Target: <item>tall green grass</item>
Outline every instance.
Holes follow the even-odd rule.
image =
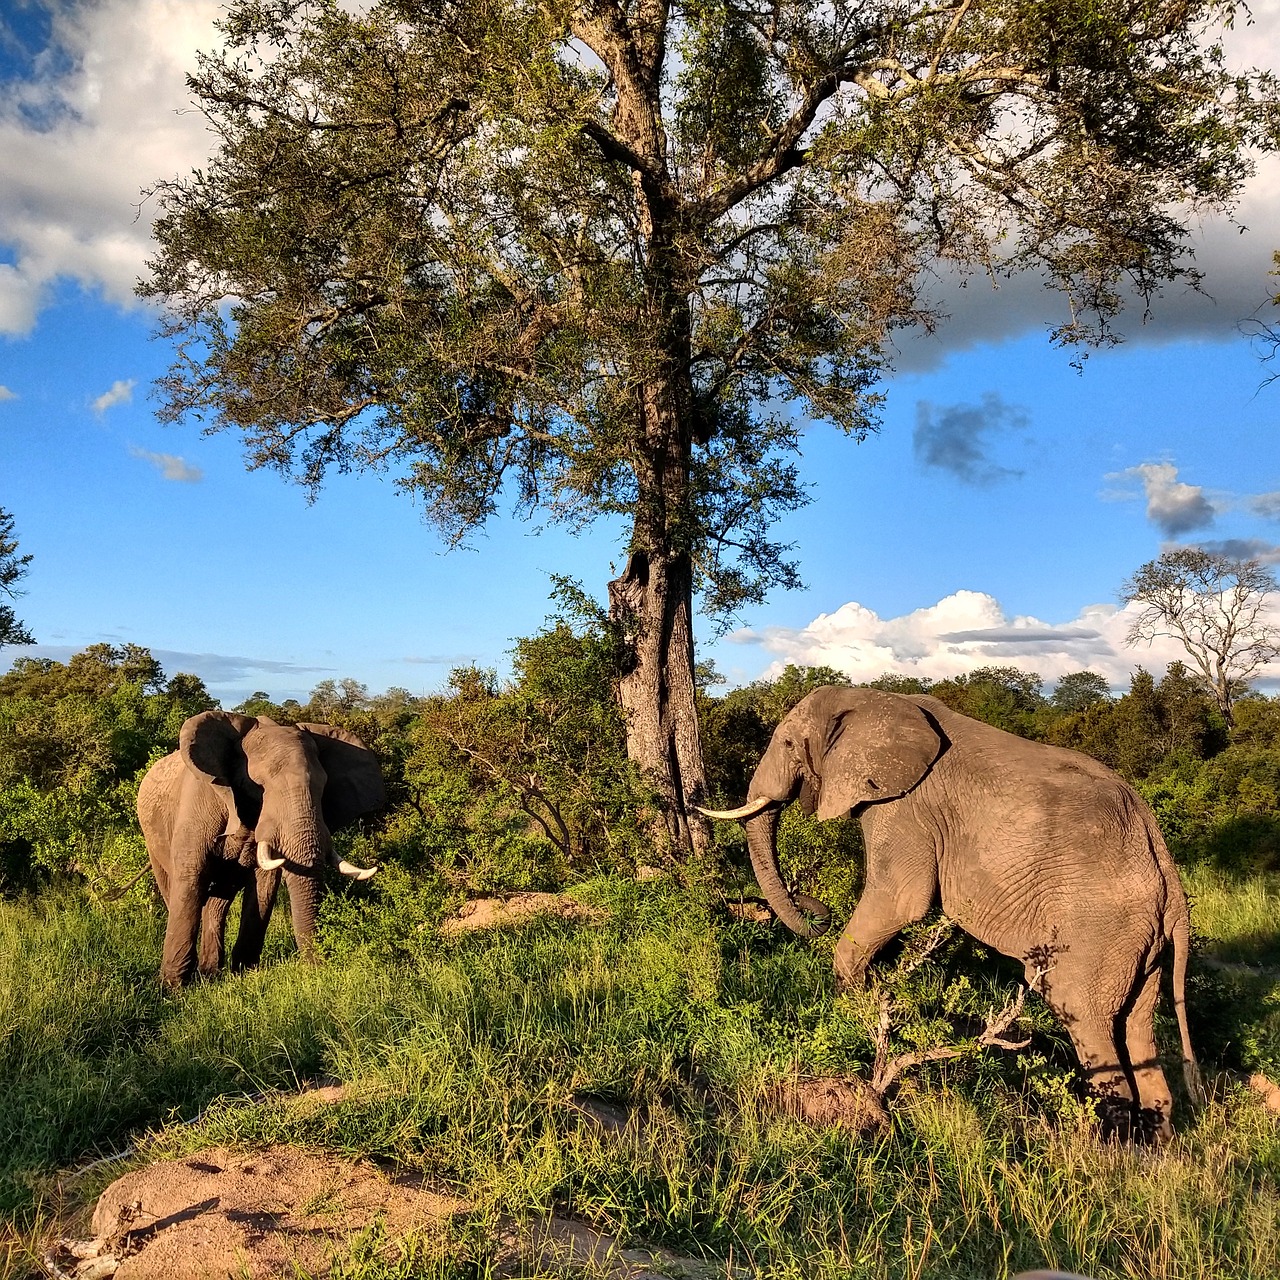
[[[864,1071],[870,1049],[866,1003],[833,994],[828,950],[728,918],[668,886],[604,880],[580,888],[605,916],[599,925],[540,918],[521,928],[419,946],[399,960],[369,956],[353,937],[340,958],[315,969],[288,960],[165,998],[155,986],[161,926],[147,915],[107,917],[70,895],[34,905],[0,905],[0,1081],[14,1084],[13,1104],[0,1105],[0,1211],[24,1229],[35,1223],[55,1170],[150,1130],[146,1159],[216,1143],[290,1142],[384,1159],[450,1185],[477,1207],[474,1220],[446,1242],[420,1242],[409,1262],[388,1263],[365,1241],[345,1273],[369,1279],[397,1274],[484,1275],[494,1266],[500,1222],[554,1212],[576,1216],[614,1235],[744,1265],[767,1278],[985,1280],[1046,1263],[1104,1278],[1272,1280],[1280,1273],[1280,1130],[1248,1091],[1221,1082],[1215,1102],[1194,1116],[1180,1110],[1178,1139],[1161,1152],[1104,1145],[1071,1083],[1068,1053],[1040,1010],[1034,1050],[997,1060],[970,1057],[916,1075],[897,1097],[889,1132],[873,1138],[803,1125],[769,1104],[774,1084],[796,1071]],[[936,1033],[960,988],[974,1010],[1001,999],[999,971],[960,952],[923,987],[905,1038]],[[306,1109],[243,1095],[294,1087],[323,1074],[351,1082],[343,1101]],[[621,1103],[635,1122],[617,1132],[586,1123],[570,1099]]]

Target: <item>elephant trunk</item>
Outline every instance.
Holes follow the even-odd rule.
[[[331,855],[331,845],[328,833],[323,824],[299,821],[288,827],[282,837],[270,842],[271,850],[283,859],[283,876],[288,894],[293,933],[300,955],[310,963],[318,959],[314,941],[315,926],[321,897],[324,891],[323,870]]]
[[[830,909],[826,904],[802,895],[792,896],[782,881],[777,859],[776,846],[778,822],[778,807],[771,807],[748,821],[745,825],[751,862],[760,888],[775,915],[792,931],[804,937],[816,937],[825,934],[830,926]],[[801,907],[818,918],[811,922],[802,913]]]
[[[318,874],[308,874],[285,871],[285,881],[288,893],[293,932],[301,957],[312,964],[318,960],[314,939],[315,925],[323,886]]]

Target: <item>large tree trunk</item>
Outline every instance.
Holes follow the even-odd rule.
[[[628,639],[628,661],[618,689],[626,721],[628,754],[657,791],[663,806],[662,823],[667,841],[682,851],[703,852],[711,845],[709,823],[691,807],[705,800],[706,783],[695,701],[691,566],[687,553],[664,554],[636,547],[622,576],[609,584],[611,615]]]
[[[637,499],[631,551],[624,573],[609,585],[611,617],[627,641],[627,662],[618,690],[626,719],[628,756],[638,764],[661,798],[666,839],[680,851],[700,853],[711,847],[710,824],[692,808],[706,799],[706,780],[695,701],[693,625],[693,571],[688,541],[691,435],[687,304],[665,307],[668,341],[675,351],[665,360],[657,360],[656,377],[645,387],[638,406],[643,424],[643,443],[636,463]]]

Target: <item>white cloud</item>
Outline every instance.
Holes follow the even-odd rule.
[[[895,618],[885,618],[853,601],[799,629],[773,627],[735,632],[729,639],[740,644],[758,645],[775,659],[762,676],[773,678],[788,664],[834,667],[858,682],[889,674],[944,680],[989,665],[1014,665],[1038,674],[1050,685],[1066,673],[1087,669],[1101,673],[1115,688],[1125,688],[1138,665],[1159,674],[1170,661],[1187,659],[1177,642],[1160,637],[1150,645],[1127,648],[1123,640],[1138,606],[1088,605],[1071,621],[1054,625],[1029,616],[1008,617],[999,602],[989,594],[962,589],[932,605]],[[1279,663],[1268,670],[1271,677],[1280,677]],[[1273,606],[1276,621],[1280,623],[1280,606]]]
[[[194,65],[194,50],[216,44],[211,24],[220,7],[214,0],[99,0],[95,3],[51,5],[55,50],[38,55],[30,79],[0,84],[0,241],[13,250],[14,263],[0,263],[0,332],[24,333],[33,325],[49,284],[66,276],[124,306],[133,305],[133,284],[149,254],[150,216],[140,205],[142,189],[191,168],[209,154],[203,118],[191,110],[183,75]]]
[[[1206,496],[1204,488],[1179,481],[1177,467],[1171,462],[1149,462],[1109,475],[1107,479],[1135,478],[1142,482],[1147,500],[1146,516],[1167,536],[1176,537],[1212,523],[1217,510]]]
[[[186,483],[197,483],[203,479],[204,473],[202,469],[186,462],[181,456],[163,453],[152,452],[139,447],[131,447],[130,452],[132,456],[149,462],[159,470],[165,480]]]
[[[0,402],[12,400],[18,398],[17,394],[6,386],[0,384]]]
[[[152,206],[139,206],[141,191],[159,180],[187,172],[207,159],[211,142],[202,117],[190,105],[183,75],[194,66],[194,51],[218,45],[212,21],[222,7],[217,0],[98,0],[53,5],[54,39],[62,56],[40,55],[31,80],[0,85],[0,242],[14,250],[15,263],[0,263],[0,332],[23,333],[33,327],[48,286],[59,277],[70,277],[125,307],[135,303],[132,287],[148,256]],[[1184,289],[1156,304],[1150,325],[1140,325],[1141,307],[1134,309],[1130,337],[1163,340],[1187,334],[1231,335],[1237,322],[1268,301],[1271,252],[1280,242],[1280,159],[1266,158],[1246,191],[1237,214],[1248,235],[1222,217],[1195,228],[1192,239],[1208,296]],[[951,317],[935,338],[906,339],[901,367],[918,367],[935,362],[946,352],[1066,320],[1066,304],[1028,275],[1003,284],[997,292],[977,278],[965,289],[941,265],[936,300]],[[1280,43],[1280,0],[1257,0],[1250,21],[1225,35],[1232,66],[1268,65]]]
[[[136,385],[136,379],[116,380],[108,390],[94,399],[91,407],[96,414],[100,415],[113,406],[131,401],[133,390]]]

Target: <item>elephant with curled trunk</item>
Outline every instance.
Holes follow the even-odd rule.
[[[253,966],[259,959],[282,873],[288,890],[294,934],[302,954],[313,957],[313,935],[325,863],[333,859],[343,873],[364,880],[375,872],[334,858],[330,834],[386,803],[378,760],[355,735],[325,724],[282,725],[271,719],[208,710],[188,719],[181,728],[179,749],[152,765],[141,784],[136,808],[156,880],[168,912],[160,981],[176,989],[192,977],[199,934],[199,972],[215,976],[222,964],[228,910],[237,893],[243,892],[239,928],[231,959],[233,970]]]
[[[935,698],[827,686],[810,694],[781,722],[753,777],[745,805],[709,816],[743,820],[756,878],[777,917],[805,937],[825,933],[831,912],[824,904],[790,895],[779,874],[775,841],[780,808],[795,799],[822,820],[857,812],[865,837],[865,889],[834,951],[835,972],[842,989],[862,985],[869,962],[905,925],[920,920],[938,900],[945,914],[978,940],[1024,963],[1027,978],[1064,1023],[1111,1126],[1169,1135],[1172,1098],[1158,1059],[1152,1030],[1164,951],[1172,949],[1174,1002],[1188,1087],[1198,1094],[1198,1073],[1187,1029],[1185,998],[1189,913],[1177,872],[1148,806],[1118,775],[1086,755],[1020,738],[955,712]]]

